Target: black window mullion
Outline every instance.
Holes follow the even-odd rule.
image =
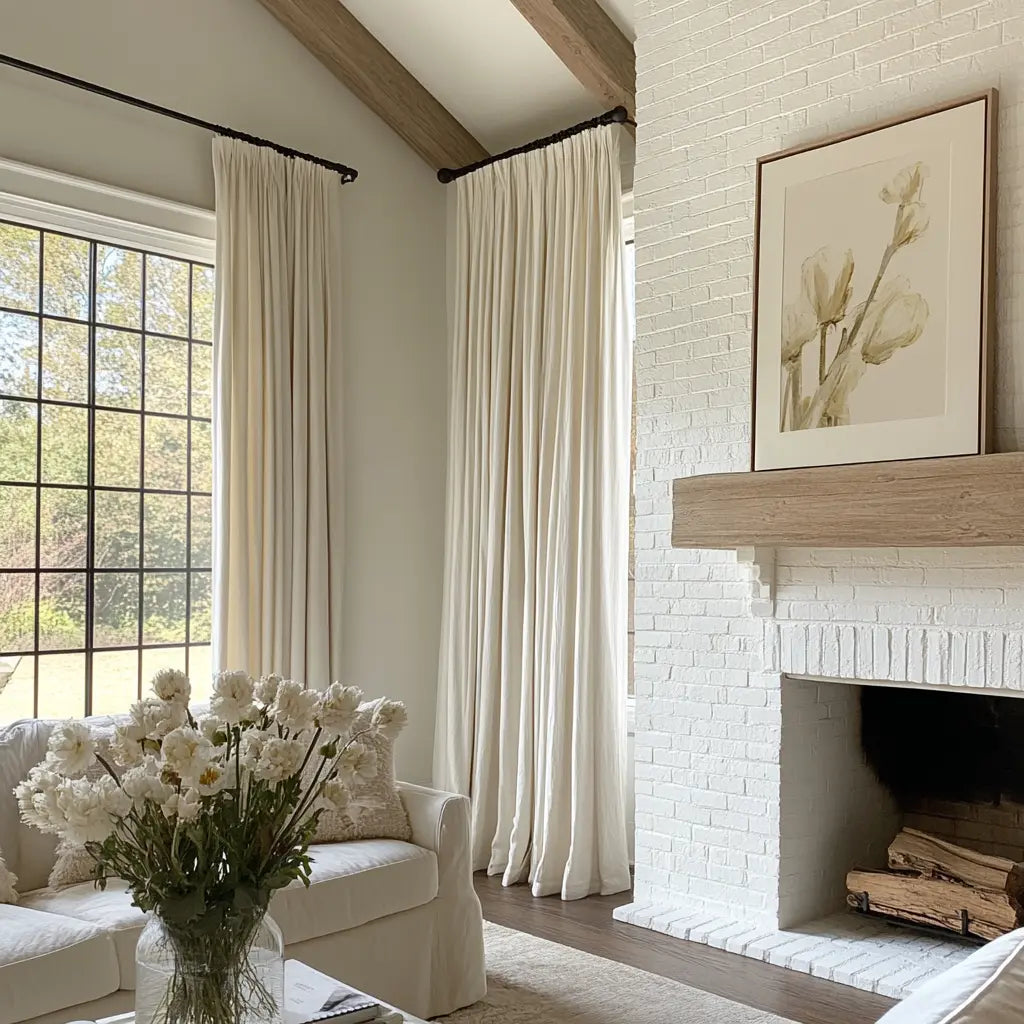
[[[1,570],[4,574],[19,575],[35,574],[37,571],[43,573],[80,573],[87,570],[66,566],[40,566],[39,569],[27,567],[5,567]],[[108,574],[137,573],[139,570],[129,566],[98,567],[94,566],[87,571],[93,576]],[[144,567],[141,571],[145,574],[183,573],[184,569],[180,564],[175,566]],[[200,572],[212,572],[212,566],[193,566],[191,571]]]
[[[37,402],[45,407],[49,406],[79,408],[84,408],[90,404],[98,411],[104,411],[122,414],[132,413],[137,411],[126,407],[108,406],[100,403],[89,403],[70,400],[46,398],[36,399],[30,399],[23,396],[0,393],[0,400],[20,402]],[[157,411],[153,410],[147,414],[153,417],[181,421],[191,419],[202,422],[211,422],[209,417],[194,416],[190,417],[186,414]],[[90,335],[94,334],[95,325],[84,325],[90,328]]]
[[[99,329],[116,331],[121,333],[139,335],[143,333],[142,329],[124,325],[108,323],[91,316],[86,319],[54,313],[44,313],[12,306],[0,305],[0,313],[8,313],[33,316],[43,315],[48,319],[65,323],[83,326],[91,325]],[[183,342],[191,341],[189,337],[166,332],[150,331],[149,334],[156,337]],[[198,344],[212,345],[209,341],[197,340]]]
[[[93,711],[93,689],[94,685],[93,664],[94,629],[95,511],[95,453],[96,343],[97,269],[97,244],[90,241],[89,252],[89,316],[88,339],[88,433],[86,547],[85,636],[85,715],[91,715]]]
[[[142,650],[136,645],[100,646],[94,650],[99,653],[137,651]],[[86,654],[88,650],[84,647],[77,647],[73,648],[63,648],[44,651],[45,655],[65,655]],[[146,645],[146,650],[161,650],[181,648],[181,641],[171,641]],[[6,652],[6,656],[15,657],[29,657],[38,652],[28,650]]]
[[[139,530],[138,612],[137,635],[138,648],[137,671],[137,696],[141,699],[142,691],[144,623],[145,575],[145,516],[146,504],[144,496],[145,490],[146,387],[147,368],[146,357],[146,339],[147,317],[146,312],[148,255],[143,252],[141,274],[141,318],[142,334],[140,340],[140,401]]]
[[[87,484],[62,483],[53,483],[45,482],[38,485],[30,481],[0,480],[0,486],[19,487],[28,487],[44,489],[77,490],[83,491],[88,489]],[[98,492],[128,493],[139,494],[140,488],[134,487],[111,485],[97,485],[93,489]],[[190,493],[184,490],[178,490],[166,488],[147,488],[145,493],[178,496],[184,496]],[[190,494],[201,497],[212,497],[212,492],[208,491],[194,490]],[[30,404],[37,404],[32,400],[23,400]],[[130,410],[129,414],[139,415]]]
[[[191,458],[192,450],[192,348],[190,340],[187,349],[187,413],[186,462],[186,490],[190,493],[186,499],[185,582],[185,674],[189,675],[190,661],[191,617],[191,586],[192,582],[191,565],[191,554],[192,462]],[[188,332],[190,339],[195,332],[193,322],[193,284],[194,264],[190,261],[188,265]]]
[[[39,317],[38,322],[37,345],[36,462],[35,546],[34,639],[35,654],[33,668],[33,717],[39,716],[40,648],[40,620],[41,576],[39,570],[41,562],[41,491],[42,433],[43,345],[44,259],[45,233],[39,230],[38,290],[37,295]]]

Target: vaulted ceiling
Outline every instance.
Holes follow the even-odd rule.
[[[457,166],[551,133],[622,103],[633,113],[632,0],[343,0],[296,0],[260,0],[324,63],[434,166]]]

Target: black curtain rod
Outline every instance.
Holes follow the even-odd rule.
[[[582,132],[599,126],[611,124],[629,124],[635,126],[636,122],[630,118],[627,109],[623,106],[618,106],[602,114],[548,136],[459,168],[442,168],[438,170],[437,177],[440,182],[446,184],[479,169],[520,154],[534,151],[565,140]]]
[[[246,142],[253,145],[271,149],[287,157],[299,158],[329,169],[339,174],[344,183],[354,181],[358,174],[357,170],[329,159],[299,151],[283,145],[186,114],[44,67],[27,62],[5,54],[0,54],[0,64],[56,81],[60,83],[184,123],[207,130],[219,135]]]

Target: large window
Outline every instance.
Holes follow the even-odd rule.
[[[0,722],[24,716],[59,717],[122,711],[142,693],[143,683],[158,667],[177,666],[190,673],[200,695],[210,677],[211,561],[211,345],[213,322],[213,271],[209,265],[0,220]]]

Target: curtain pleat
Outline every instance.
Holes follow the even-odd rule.
[[[255,674],[275,672],[323,686],[340,674],[343,531],[340,302],[340,181],[331,171],[235,140],[217,138],[213,148],[217,214],[214,433],[215,454],[213,659],[217,668],[241,668]]]
[[[528,880],[535,894],[575,898],[629,888],[624,798],[630,357],[622,247],[621,192],[616,129],[607,126],[479,170],[458,181],[453,331],[451,344],[447,524],[434,782],[472,796],[473,866],[501,876],[506,884]]]

